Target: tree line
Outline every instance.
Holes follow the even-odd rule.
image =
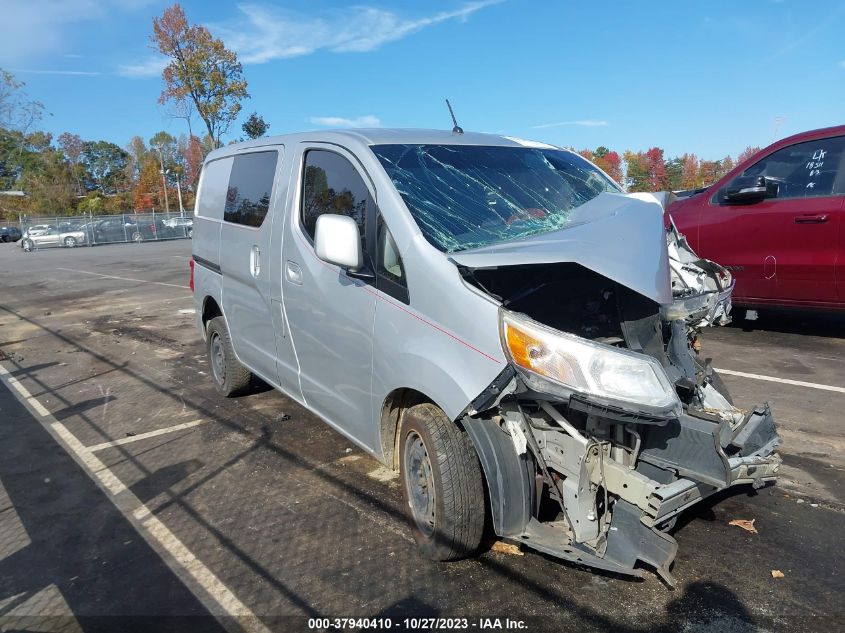
[[[203,26],[190,24],[181,6],[175,3],[153,20],[151,43],[169,61],[162,74],[164,86],[158,100],[172,118],[186,121],[187,133],[176,136],[162,130],[147,140],[136,135],[123,147],[106,140],[84,139],[68,131],[56,137],[37,128],[44,114],[44,104],[28,98],[24,83],[0,68],[0,219],[16,219],[19,214],[69,215],[159,211],[192,210],[202,164],[208,153],[219,146],[242,111],[241,101],[248,98],[247,83],[237,56]],[[693,189],[711,184],[759,148],[748,148],[734,159],[729,155],[719,160],[704,160],[691,153],[666,159],[662,148],[618,153],[602,145],[594,150],[582,149],[578,153],[596,164],[630,192]],[[269,125],[255,112],[240,126],[246,138],[259,138],[267,133]],[[194,134],[193,119],[200,119],[205,132]]]
[[[133,137],[124,148],[106,140],[86,140],[68,131],[55,138],[43,131],[24,132],[0,126],[0,212],[8,219],[16,219],[19,214],[36,215],[70,215],[162,211],[168,206],[172,212],[180,209],[180,197],[186,209],[192,209],[198,177],[208,146],[195,136],[180,135],[178,138],[162,130],[146,141],[139,136]],[[22,191],[23,196],[13,194]]]
[[[598,166],[629,192],[645,192],[690,190],[708,186],[723,177],[737,165],[759,151],[760,147],[748,147],[735,158],[728,155],[721,159],[713,160],[700,159],[693,153],[685,153],[680,156],[666,159],[662,148],[653,147],[646,151],[636,151],[627,150],[620,154],[601,145],[594,150],[582,149],[578,153]]]

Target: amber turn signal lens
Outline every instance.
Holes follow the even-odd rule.
[[[528,334],[509,325],[506,325],[506,337],[509,350],[512,358],[515,363],[527,369],[533,369],[534,365],[533,359],[537,358],[538,354],[542,352],[543,346],[541,342]]]

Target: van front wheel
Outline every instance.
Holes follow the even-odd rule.
[[[427,402],[410,408],[404,414],[401,427],[399,448],[405,510],[420,549],[427,558],[440,561],[453,560],[471,555],[476,551],[482,538],[485,516],[485,508],[482,473],[476,453],[466,433],[456,425],[437,407]]]
[[[232,397],[242,394],[250,384],[253,375],[236,360],[230,336],[223,317],[215,317],[209,322],[207,332],[207,351],[209,364],[215,388],[222,395],[226,397]]]

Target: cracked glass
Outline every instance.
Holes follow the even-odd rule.
[[[560,229],[567,225],[571,211],[604,192],[622,193],[617,185],[589,162],[574,153],[562,150],[524,147],[396,144],[392,145],[376,145],[371,148],[401,195],[412,216],[428,241],[441,251],[452,252],[487,246]]]

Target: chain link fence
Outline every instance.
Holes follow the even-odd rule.
[[[169,213],[131,213],[133,214],[101,215],[24,217],[18,222],[0,223],[0,242],[15,242],[27,252],[45,248],[68,248],[117,243],[144,242],[192,238],[193,232],[193,216],[189,214]]]

